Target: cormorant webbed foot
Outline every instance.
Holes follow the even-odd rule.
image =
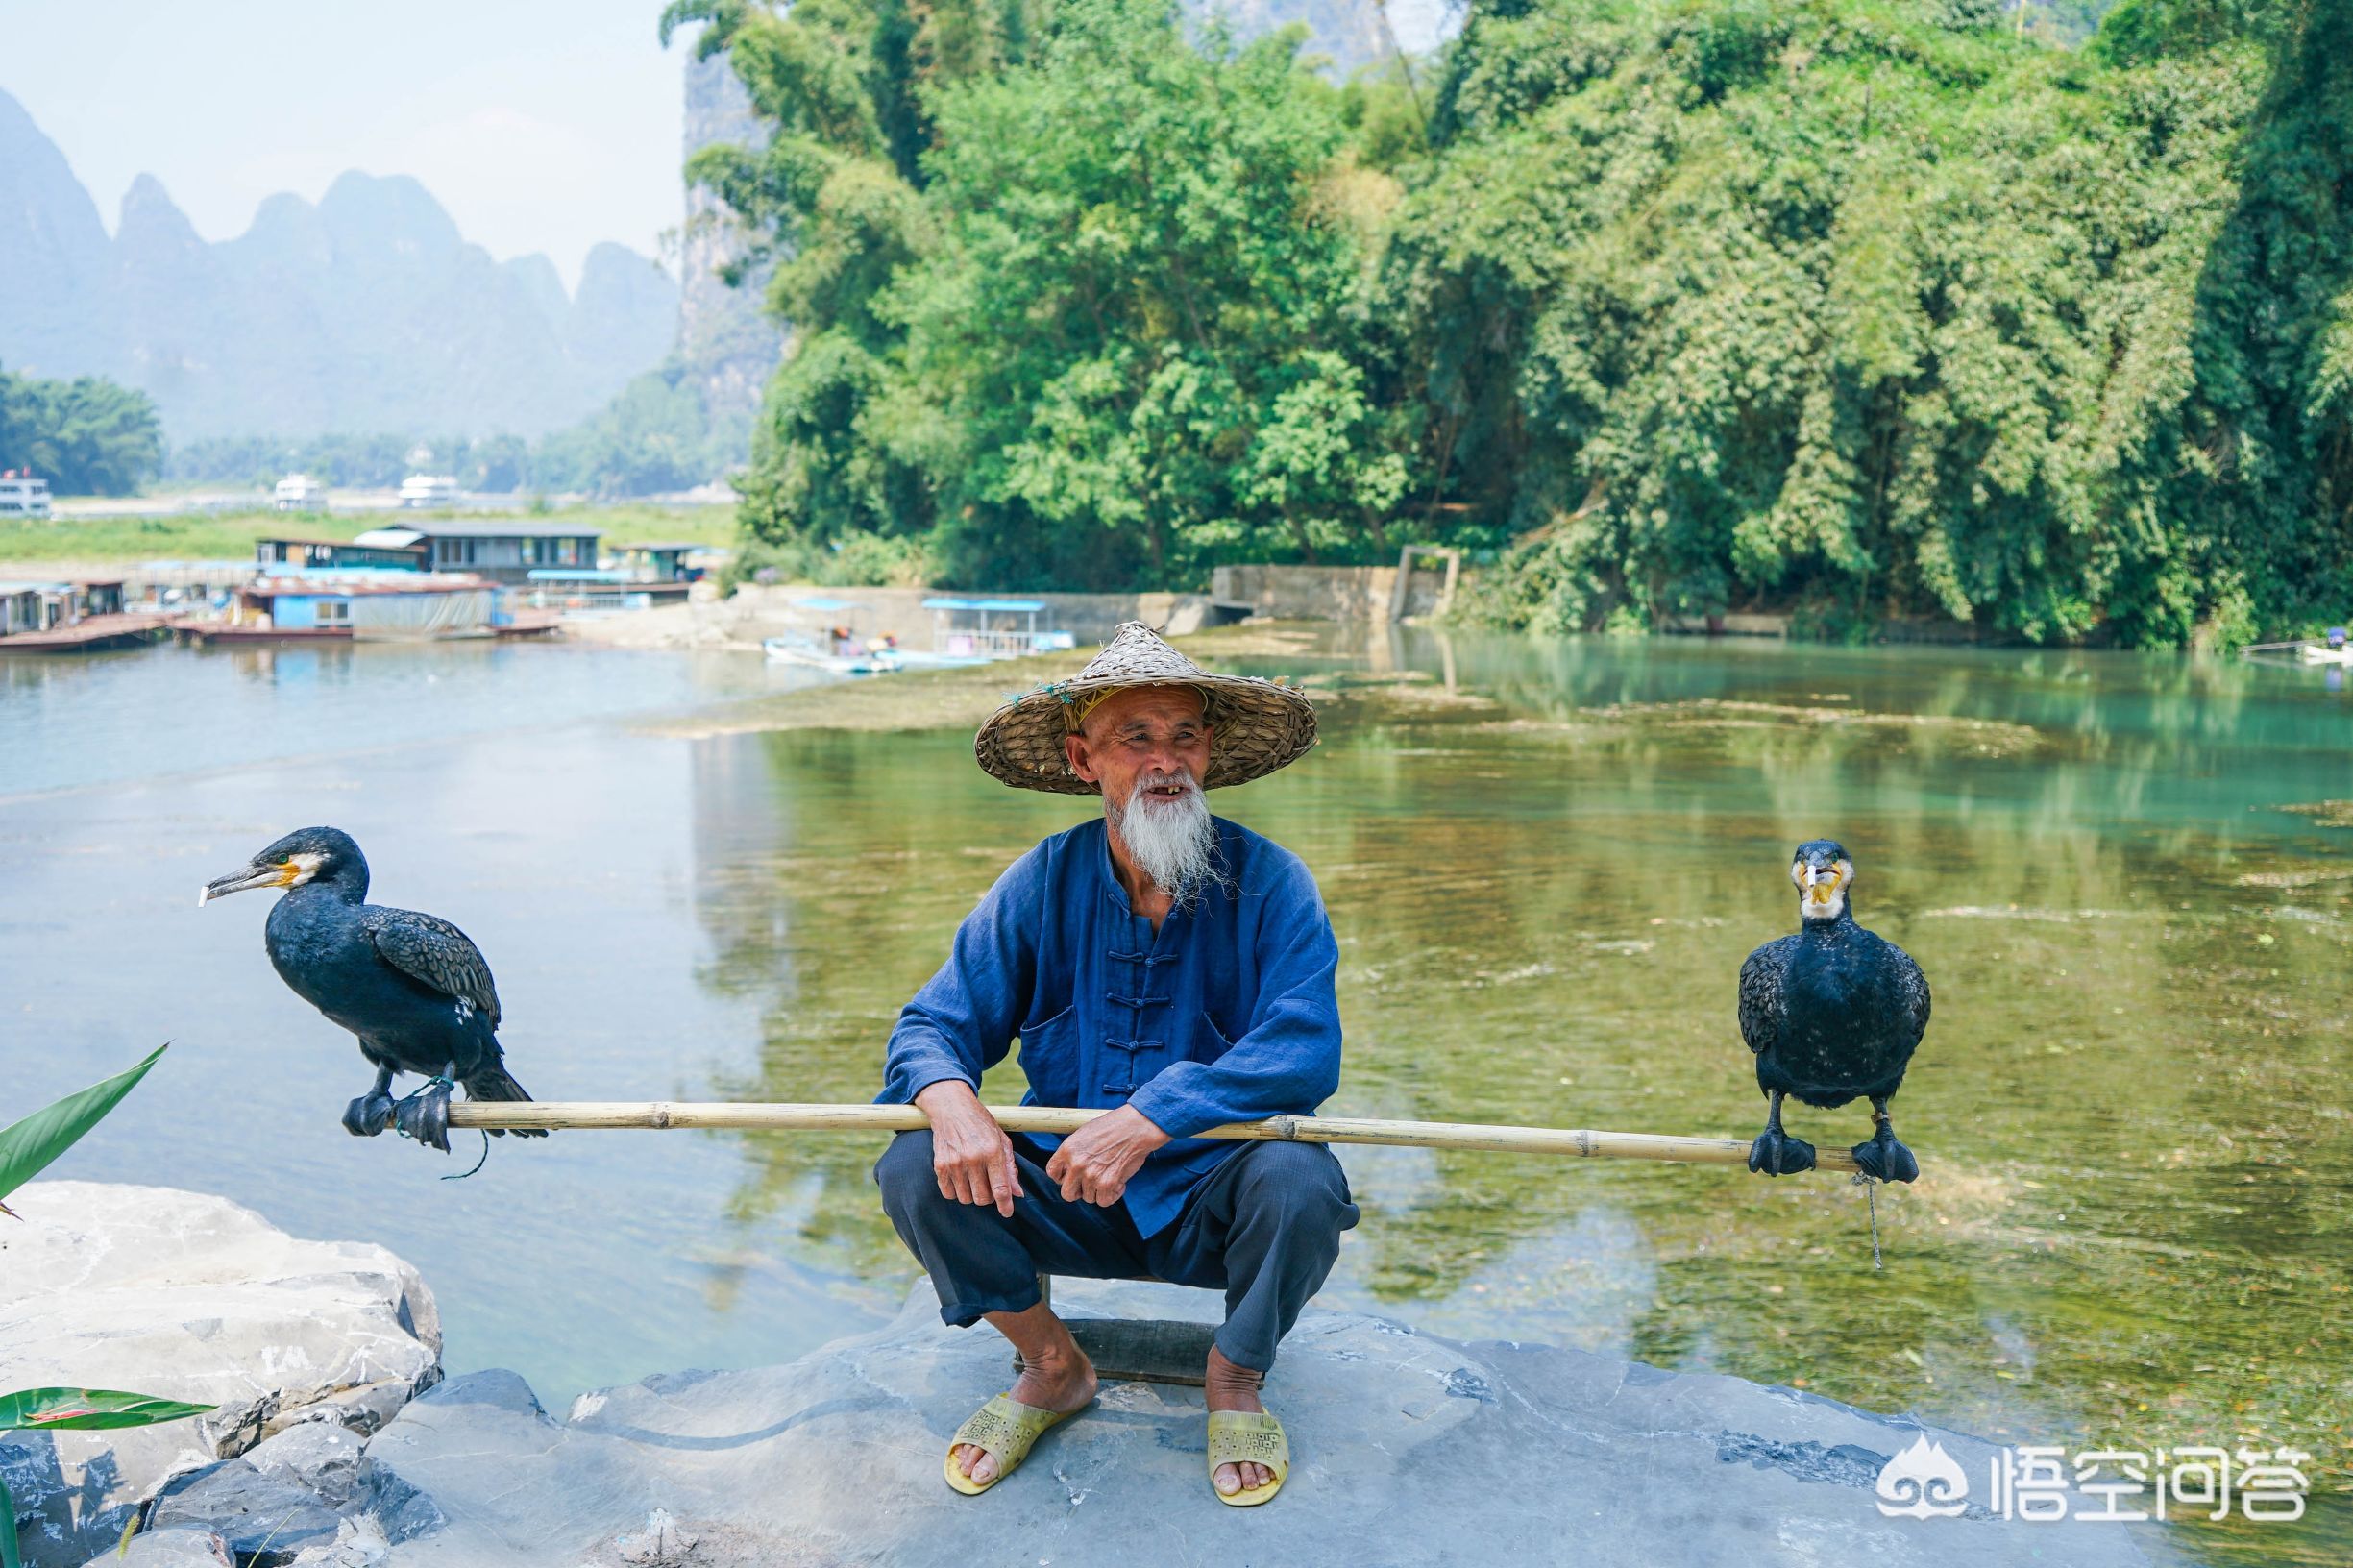
[[[392,1124],[396,1114],[396,1103],[388,1093],[380,1089],[351,1101],[342,1116],[342,1126],[355,1137],[378,1137]]]
[[[1816,1164],[1816,1150],[1812,1144],[1787,1136],[1781,1127],[1781,1112],[1784,1090],[1768,1090],[1769,1109],[1767,1126],[1752,1142],[1748,1164],[1751,1171],[1771,1176],[1798,1173],[1813,1169]]]
[[[1777,1125],[1770,1125],[1752,1142],[1748,1164],[1750,1171],[1774,1176],[1799,1173],[1814,1169],[1816,1163],[1816,1150],[1810,1143],[1787,1135]]]
[[[1882,1120],[1874,1139],[1853,1146],[1851,1152],[1862,1173],[1883,1182],[1913,1182],[1921,1172],[1918,1162],[1912,1153],[1896,1139],[1889,1124]]]
[[[447,1076],[436,1076],[417,1090],[400,1100],[395,1107],[395,1124],[402,1135],[445,1153],[451,1152],[448,1137],[449,1110],[453,1085]]]

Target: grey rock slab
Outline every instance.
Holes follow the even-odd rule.
[[[209,1528],[189,1524],[140,1532],[131,1540],[127,1552],[114,1545],[89,1559],[85,1568],[234,1568],[226,1542]]]
[[[312,1420],[292,1425],[248,1451],[244,1458],[258,1473],[310,1492],[330,1507],[338,1509],[353,1501],[360,1488],[363,1437],[338,1423]]]
[[[165,1484],[150,1514],[150,1522],[159,1529],[191,1524],[221,1537],[240,1565],[280,1568],[306,1547],[336,1539],[342,1520],[306,1488],[257,1471],[246,1458],[236,1458],[173,1479]]]
[[[58,1385],[124,1389],[217,1406],[212,1416],[141,1429],[0,1435],[0,1469],[17,1501],[28,1561],[39,1568],[79,1563],[115,1543],[125,1523],[169,1475],[232,1457],[307,1413],[368,1431],[438,1376],[440,1327],[432,1297],[414,1269],[381,1246],[295,1239],[242,1206],[215,1196],[159,1188],[58,1181],[28,1184],[10,1198],[25,1222],[0,1228],[0,1389]]]
[[[390,1545],[378,1523],[370,1518],[343,1518],[334,1540],[307,1545],[292,1558],[291,1568],[377,1568],[387,1560]]]
[[[940,1474],[950,1433],[1010,1377],[1007,1346],[992,1331],[944,1329],[923,1286],[887,1330],[829,1345],[789,1365],[723,1373],[679,1373],[581,1397],[566,1421],[551,1419],[512,1373],[461,1376],[413,1402],[367,1444],[370,1481],[404,1511],[388,1561],[395,1566],[470,1563],[891,1564],[893,1568],[1116,1563],[1119,1568],[1231,1568],[1242,1564],[1851,1563],[1885,1568],[1995,1568],[2024,1563],[2113,1568],[2173,1560],[2163,1539],[2092,1525],[1882,1516],[1874,1487],[1881,1467],[1924,1433],[1982,1478],[1986,1444],[1796,1392],[1543,1346],[1458,1343],[1360,1314],[1310,1312],[1287,1342],[1266,1396],[1288,1431],[1294,1465],[1283,1495],[1259,1509],[1226,1508],[1210,1492],[1199,1391],[1136,1383],[1106,1387],[1092,1409],[1044,1436],[1022,1468],[980,1499],[952,1494]],[[1196,1317],[1216,1311],[1214,1297],[1142,1284],[1057,1281],[1057,1307],[1068,1313]]]

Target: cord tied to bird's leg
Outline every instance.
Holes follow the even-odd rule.
[[[401,1136],[450,1153],[447,1138],[451,1098],[456,1086],[454,1080],[454,1062],[393,1103],[393,1128]]]
[[[451,1153],[447,1139],[450,1099],[455,1089],[453,1062],[444,1071],[426,1080],[422,1085],[394,1103],[393,1128],[398,1135]],[[465,1171],[440,1177],[444,1181],[465,1179],[479,1171],[486,1164],[491,1133],[481,1129],[482,1151],[475,1165]]]
[[[1862,1185],[1866,1190],[1875,1272],[1883,1271],[1878,1229],[1875,1213],[1875,1188],[1878,1184],[1877,1180],[1865,1172],[1858,1170],[1852,1175],[1850,1185]]]

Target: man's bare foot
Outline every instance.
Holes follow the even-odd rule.
[[[1005,1334],[1020,1355],[1023,1368],[1009,1393],[1019,1404],[1065,1413],[1079,1409],[1094,1398],[1098,1382],[1094,1370],[1065,1326],[1043,1303],[1019,1313],[989,1313],[988,1320]],[[986,1484],[997,1475],[997,1458],[970,1444],[956,1444],[950,1453],[959,1469],[977,1484]]]
[[[1226,1359],[1213,1344],[1208,1356],[1204,1391],[1208,1410],[1262,1413],[1265,1409],[1259,1394],[1264,1374],[1239,1366]],[[1244,1490],[1256,1490],[1274,1481],[1274,1471],[1262,1464],[1248,1461],[1218,1465],[1213,1477],[1217,1491],[1228,1497]]]

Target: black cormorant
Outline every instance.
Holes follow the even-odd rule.
[[[531,1098],[505,1069],[496,1033],[502,1011],[490,969],[477,945],[455,925],[431,915],[366,904],[370,870],[355,841],[336,828],[311,827],[288,834],[257,854],[247,867],[206,885],[198,902],[250,889],[287,889],[265,922],[265,948],[282,980],[331,1020],[353,1033],[378,1074],[373,1090],[349,1104],[342,1124],[355,1136],[377,1136],[389,1124],[447,1153],[447,1115],[452,1084],[462,1084],[473,1100],[527,1100]],[[388,1090],[399,1071],[427,1077],[426,1089],[395,1104]]]
[[[1785,1094],[1826,1110],[1865,1095],[1874,1103],[1875,1137],[1851,1151],[1863,1172],[1884,1181],[1912,1181],[1919,1173],[1917,1160],[1894,1136],[1887,1107],[1929,1021],[1930,992],[1920,967],[1900,948],[1856,924],[1850,903],[1854,863],[1836,842],[1816,840],[1799,845],[1788,873],[1800,892],[1801,930],[1754,949],[1740,973],[1739,1024],[1755,1060],[1758,1083],[1771,1101],[1767,1127],[1753,1141],[1748,1168],[1770,1176],[1813,1169],[1815,1148],[1783,1133],[1779,1118]]]

